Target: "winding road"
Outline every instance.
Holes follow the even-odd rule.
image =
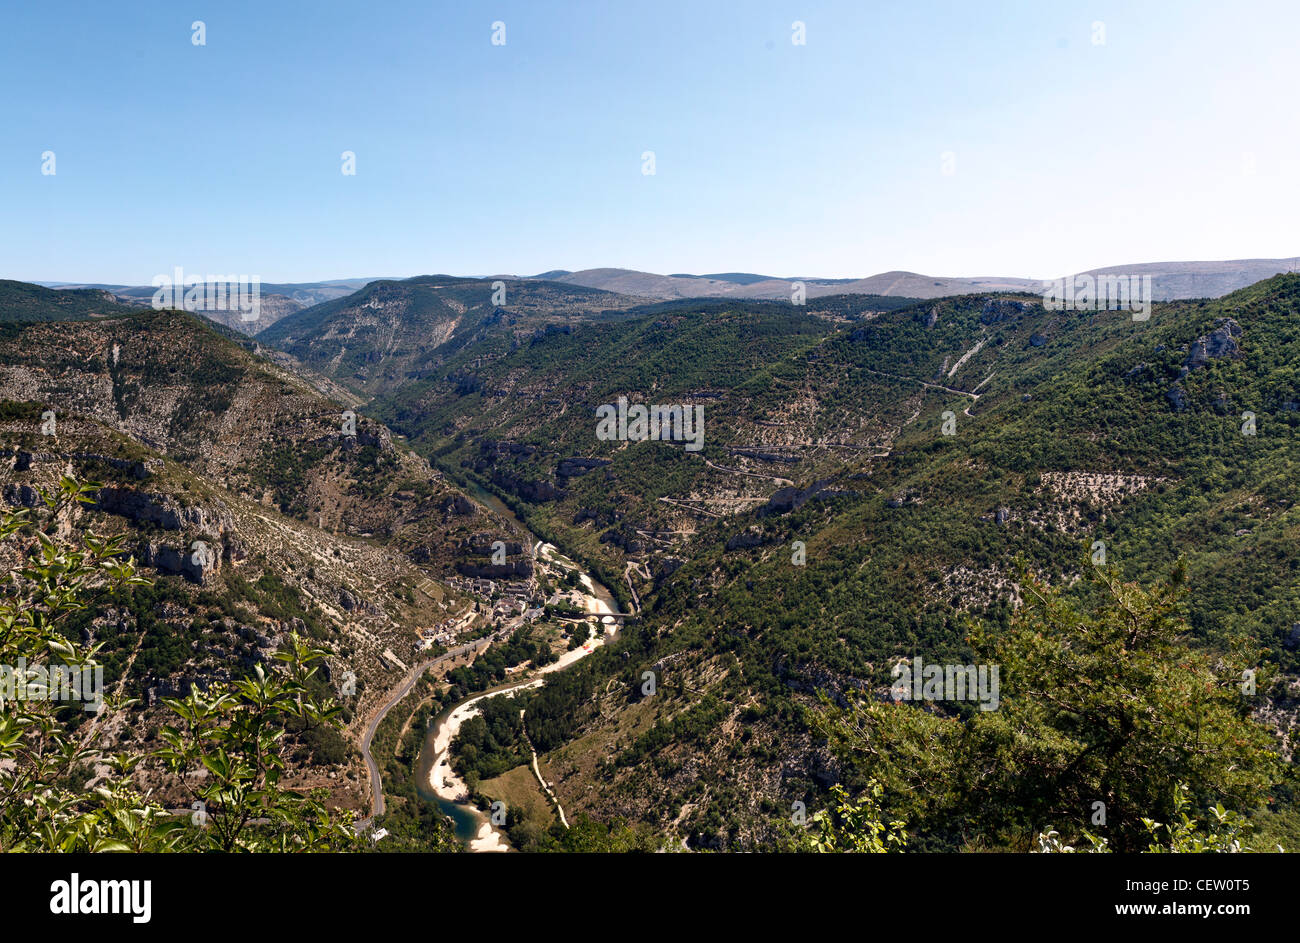
[[[376,711],[365,729],[360,746],[371,784],[372,800],[370,816],[357,822],[358,832],[368,828],[373,818],[384,814],[385,808],[381,773],[372,753],[373,739],[379,726],[392,708],[407,696],[426,671],[449,660],[453,660],[478,649],[486,649],[491,643],[504,637],[516,627],[512,624],[488,636],[465,643],[413,668]]]

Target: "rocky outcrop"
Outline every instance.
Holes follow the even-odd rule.
[[[761,508],[759,512],[774,513],[784,513],[794,509],[799,506],[807,500],[806,494],[796,487],[783,487],[775,492],[766,504]]]
[[[612,510],[600,510],[588,507],[582,507],[576,512],[572,522],[575,527],[589,520],[593,522],[597,529],[601,529],[611,526],[619,517],[618,513]]]
[[[1026,302],[1000,299],[988,298],[984,300],[979,319],[982,324],[990,325],[1016,319],[1033,310],[1034,306]]]
[[[516,457],[529,458],[538,454],[540,449],[536,445],[503,441],[485,441],[480,444],[480,457],[472,466],[477,473],[489,475],[493,484],[505,491],[511,492],[531,503],[542,503],[559,499],[566,495],[562,485],[566,478],[561,478],[560,486],[544,478],[529,478],[495,467],[495,463],[502,457]]]
[[[746,449],[733,448],[729,450],[731,455],[764,461],[791,464],[796,464],[802,461],[802,456]]]
[[[1207,334],[1197,338],[1191,345],[1184,363],[1185,371],[1192,371],[1206,366],[1211,359],[1234,358],[1240,356],[1240,346],[1238,340],[1242,335],[1242,329],[1233,318],[1225,318],[1216,320],[1216,329]]]
[[[346,588],[342,588],[339,592],[339,604],[346,612],[353,613],[375,615],[382,615],[384,609],[356,595]]]
[[[659,564],[655,571],[655,580],[657,585],[669,577],[684,565],[686,561],[678,557],[672,556],[665,556],[659,562]]]
[[[601,535],[600,542],[607,543],[620,548],[626,553],[631,554],[642,553],[645,549],[645,543],[632,527],[624,526],[620,528],[612,528]]]
[[[462,562],[456,564],[456,572],[468,577],[494,579],[517,577],[530,577],[533,572],[532,561],[526,558],[516,561],[508,561],[502,564]]]
[[[184,507],[172,496],[140,491],[134,488],[104,487],[98,491],[91,509],[120,516],[137,523],[142,522],[155,524],[165,530],[195,529],[203,532],[220,534],[233,529],[233,518],[223,505],[210,508],[198,505]]]
[[[12,456],[14,460],[14,471],[29,471],[33,465],[52,463],[64,466],[69,460],[99,463],[130,474],[138,480],[144,480],[156,474],[163,466],[162,459],[152,458],[139,461],[90,452],[79,451],[69,452],[33,452],[23,449],[16,450],[0,450],[0,457]]]
[[[457,373],[451,375],[447,378],[459,396],[465,396],[482,390],[484,384],[482,378],[476,374]]]
[[[462,561],[456,565],[457,572],[464,576],[493,579],[532,576],[533,564],[531,558],[525,554],[525,546],[517,541],[508,541],[489,533],[475,533],[460,544],[461,553],[471,554],[488,559]],[[498,542],[502,545],[506,556],[522,557],[516,560],[506,560],[501,563],[493,562],[494,546]]]
[[[728,552],[740,549],[747,549],[764,545],[770,541],[762,529],[756,526],[751,526],[742,531],[733,535],[726,541],[725,548]]]
[[[368,447],[376,447],[382,452],[391,452],[394,448],[389,431],[384,427],[359,426],[354,434],[346,435],[338,435],[342,447],[346,450]]]
[[[206,584],[220,569],[222,557],[221,548],[207,546],[177,547],[153,541],[144,541],[139,545],[138,556],[140,563],[164,573],[180,574],[200,585]]]
[[[517,490],[519,496],[527,501],[531,501],[535,504],[547,501],[555,501],[555,499],[564,497],[564,493],[551,482],[544,479],[535,479],[531,481],[521,481]]]
[[[567,478],[579,477],[591,470],[612,464],[611,460],[603,459],[574,457],[561,460],[556,469],[555,476]]]
[[[534,331],[530,339],[530,345],[534,345],[543,341],[552,336],[560,334],[569,335],[573,333],[573,329],[572,325],[566,324],[554,324],[549,324],[544,328],[539,328]]]
[[[443,510],[453,515],[460,516],[472,516],[478,512],[473,504],[466,496],[457,494],[444,500],[442,506]]]
[[[130,487],[104,487],[99,489],[88,509],[122,517],[136,524],[153,525],[165,531],[187,532],[195,536],[191,539],[181,537],[177,543],[148,539],[138,544],[136,556],[141,564],[164,573],[180,574],[197,583],[204,584],[221,569],[223,561],[237,562],[247,558],[247,547],[236,535],[233,516],[223,504],[214,501],[209,505],[184,506],[173,496],[143,491]],[[26,499],[25,486],[19,486],[16,497]]]
[[[476,533],[467,538],[461,545],[462,549],[470,553],[481,555],[491,555],[494,551],[493,544],[499,542],[504,546],[505,554],[509,556],[523,554],[524,548],[520,542],[503,540],[499,537],[488,533]]]
[[[791,487],[782,488],[775,492],[766,504],[759,508],[758,514],[785,513],[800,508],[811,499],[826,500],[836,497],[852,495],[856,492],[835,490],[830,490],[828,487],[832,479],[825,479],[815,483],[806,489]]]
[[[226,685],[231,679],[231,673],[223,671],[209,671],[197,676],[168,679],[150,679],[146,684],[144,703],[148,706],[153,706],[163,698],[187,698],[192,690],[207,691],[213,684]]]
[[[492,479],[495,483],[512,491],[531,503],[542,503],[559,499],[564,496],[564,492],[554,483],[544,479],[521,479],[517,477],[503,474],[495,474]]]
[[[9,483],[4,490],[4,499],[11,506],[26,508],[35,508],[42,503],[40,494],[38,490],[28,485]]]

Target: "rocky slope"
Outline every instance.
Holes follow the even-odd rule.
[[[445,584],[476,556],[465,546],[476,533],[510,537],[381,425],[324,398],[308,384],[186,313],[148,310],[109,320],[14,322],[0,328],[0,495],[9,506],[37,508],[40,494],[65,474],[98,483],[94,503],[64,520],[64,530],[120,534],[153,586],[135,590],[121,604],[90,612],[75,630],[105,642],[106,680],[142,701],[139,715],[115,731],[92,731],[103,742],[148,743],[163,715],[156,698],[245,672],[276,650],[292,628],[308,634],[331,650],[331,685],[351,671],[356,692],[343,697],[353,738],[373,707],[416,659],[421,629],[452,626],[471,635],[484,622],[474,617],[475,602]],[[296,748],[300,775],[334,789],[340,802],[361,803],[367,786],[348,742],[307,738]]]
[[[478,343],[481,356],[529,342],[539,332],[570,329],[573,324],[611,319],[643,300],[602,291],[547,282],[508,280],[496,288],[492,279],[469,279],[446,276],[425,276],[406,280],[374,282],[352,295],[316,306],[284,319],[258,334],[259,342],[291,354],[307,367],[363,393],[385,392],[435,371],[450,355]]]
[[[710,275],[663,275],[618,268],[600,268],[575,272],[557,271],[535,277],[656,299],[711,298],[790,300],[795,281],[801,282],[808,297],[848,293],[928,299],[980,292],[1022,291],[1040,295],[1042,288],[1041,278],[991,276],[973,277],[934,276],[905,271],[889,271],[862,278],[777,277],[742,273]],[[1176,261],[1110,266],[1076,274],[1096,276],[1111,274],[1150,276],[1155,300],[1218,297],[1277,274],[1296,271],[1296,258],[1213,261]],[[1061,273],[1040,273],[1045,277],[1057,278]]]

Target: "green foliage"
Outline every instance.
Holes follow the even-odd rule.
[[[310,692],[316,662],[324,655],[294,636],[288,650],[277,654],[281,667],[206,693],[193,690],[189,698],[167,702],[183,722],[162,732],[167,746],[148,757],[132,754],[106,755],[92,747],[93,733],[77,735],[67,713],[83,709],[46,698],[0,697],[0,849],[11,851],[285,851],[340,849],[352,842],[350,830],[327,812],[319,796],[302,796],[282,786],[285,725],[291,719],[317,724],[330,724],[339,708],[318,701]],[[0,664],[28,666],[20,681],[30,693],[29,679],[57,664],[94,668],[99,645],[85,646],[66,632],[69,620],[109,598],[147,586],[124,555],[121,538],[103,539],[89,532],[70,545],[55,539],[56,522],[77,504],[91,504],[97,485],[63,478],[56,493],[44,496],[44,517],[38,522],[25,510],[0,514],[0,543],[20,546],[24,563],[0,582]],[[192,814],[173,815],[131,786],[131,776],[146,760],[158,760],[198,802]],[[109,723],[132,702],[106,694],[94,724]],[[84,786],[85,769],[95,761],[109,763],[114,776],[90,789]]]
[[[460,775],[467,778],[472,774],[479,781],[496,777],[530,760],[530,753],[525,742],[520,700],[512,697],[496,697],[479,701],[479,713],[463,723],[451,748],[454,766]]]
[[[381,853],[456,853],[464,850],[449,822],[436,803],[421,794],[418,773],[418,761],[428,729],[444,705],[434,694],[437,684],[430,673],[425,673],[407,696],[390,710],[376,732],[371,745],[371,754],[380,768],[385,802],[385,811],[373,819],[372,830],[385,829],[389,834],[367,846],[366,850]]]
[[[639,764],[644,758],[657,752],[669,744],[697,742],[702,742],[713,735],[718,725],[729,713],[728,706],[710,695],[703,698],[700,703],[689,708],[665,722],[656,723],[650,730],[638,737],[629,747],[614,758],[614,764],[622,766],[633,766]]]
[[[1073,842],[1087,829],[1092,802],[1108,803],[1108,842],[1135,849],[1147,841],[1142,817],[1171,818],[1171,783],[1184,774],[1198,803],[1244,809],[1284,837],[1296,833],[1294,775],[1281,783],[1265,732],[1247,716],[1268,711],[1267,679],[1300,671],[1300,647],[1284,644],[1300,610],[1294,482],[1300,470],[1300,277],[1291,274],[1212,301],[1164,303],[1141,325],[1122,312],[1048,312],[1032,296],[968,296],[866,310],[819,298],[801,312],[760,304],[688,301],[631,311],[597,329],[533,339],[470,319],[481,340],[413,355],[419,370],[368,376],[380,394],[373,407],[459,480],[482,482],[543,537],[562,546],[622,598],[626,534],[673,529],[682,512],[657,500],[696,494],[730,496],[750,485],[664,443],[597,443],[592,437],[594,406],[635,391],[647,402],[704,401],[709,428],[704,455],[717,465],[733,464],[727,449],[771,440],[850,444],[805,449],[799,463],[745,465],[807,483],[828,478],[842,496],[782,514],[754,512],[717,520],[698,515],[693,538],[674,540],[681,570],[640,590],[647,619],[613,646],[646,664],[676,654],[714,696],[752,712],[744,740],[717,751],[693,724],[662,726],[636,750],[619,741],[615,755],[643,765],[635,778],[602,764],[595,786],[609,810],[632,798],[649,818],[672,822],[693,785],[675,764],[683,758],[713,780],[710,794],[675,826],[687,834],[704,818],[718,843],[762,843],[765,836],[736,838],[754,809],[743,778],[717,774],[732,764],[746,773],[806,748],[809,694],[822,689],[838,702],[883,689],[893,660],[922,652],[928,662],[971,663],[1003,657],[1004,709],[987,716],[968,704],[929,711],[907,706],[860,704],[863,743],[845,778],[855,795],[874,774],[908,822],[910,848],[1031,847],[1036,834],[1055,821]],[[625,666],[602,651],[537,693],[525,720],[536,744],[553,749],[605,722],[590,705],[609,680],[631,686]],[[1060,590],[1060,612],[1039,613],[1041,640],[1012,625],[1016,557]],[[1240,356],[1215,359],[1182,376],[1188,347],[1227,316],[1242,324]],[[1079,546],[1104,540],[1118,569],[1105,580],[1080,579]],[[1109,499],[1061,482],[1080,473],[1123,476],[1136,485]],[[556,462],[571,455],[609,458],[610,466],[561,481]],[[1165,612],[1160,585],[1183,555],[1187,587]],[[1126,605],[1154,627],[1133,649],[1123,643]],[[793,765],[781,788],[824,797],[824,787]],[[763,531],[759,546],[726,551],[728,538],[753,526]],[[524,500],[539,481],[565,489],[552,501]],[[939,414],[950,409],[958,415],[958,436],[939,435]],[[1240,670],[1257,670],[1260,695],[1242,696]],[[788,547],[807,540],[808,566],[790,567]],[[1244,408],[1260,416],[1257,437],[1239,433]],[[334,355],[321,330],[312,351],[321,365]],[[1126,598],[1123,580],[1150,587],[1150,599]],[[490,439],[534,446],[514,453],[485,447]],[[1167,395],[1176,381],[1187,394],[1177,410]],[[865,739],[886,729],[890,751]],[[1016,639],[1010,651],[995,645],[1004,632]]]
[[[577,813],[567,829],[558,823],[542,836],[532,850],[546,852],[558,852],[588,854],[595,853],[649,853],[662,850],[662,840],[644,825],[632,826],[621,820],[606,822],[599,821],[584,813]]]
[[[1251,830],[1249,821],[1239,813],[1227,810],[1220,804],[1209,807],[1207,820],[1203,823],[1190,816],[1187,811],[1192,806],[1191,791],[1186,783],[1178,783],[1174,791],[1172,812],[1175,820],[1170,823],[1160,823],[1148,818],[1142,820],[1152,839],[1145,850],[1149,853],[1233,853],[1253,850],[1242,843]]]
[[[187,698],[164,701],[181,719],[180,725],[164,727],[159,736],[168,746],[156,752],[165,768],[182,780],[197,806],[198,846],[221,851],[264,851],[337,850],[348,847],[353,838],[346,826],[334,820],[322,802],[323,795],[303,796],[280,783],[286,768],[285,731],[291,720],[316,725],[327,724],[339,715],[341,707],[313,695],[311,681],[327,651],[312,648],[295,633],[290,636],[288,649],[275,654],[283,669],[268,674],[257,664],[254,677],[234,682],[227,691],[204,693],[194,687]]]
[[[9,280],[0,280],[0,322],[36,322],[86,319],[92,317],[131,315],[136,310],[120,303],[108,291],[93,289],[52,289],[32,284]]]
[[[263,452],[255,462],[250,462],[247,471],[250,481],[255,488],[271,490],[273,499],[282,513],[302,519],[307,519],[309,509],[306,486],[310,469],[324,458],[328,451],[325,445],[319,443],[305,449],[295,444],[283,444],[268,442]]]
[[[1148,818],[1141,819],[1150,837],[1144,853],[1236,853],[1256,850],[1243,843],[1253,830],[1250,821],[1239,813],[1227,810],[1220,804],[1210,807],[1204,822],[1187,813],[1192,804],[1190,787],[1181,781],[1174,787],[1172,799],[1173,823],[1160,823]],[[1087,847],[1077,848],[1064,842],[1057,831],[1051,830],[1038,836],[1038,851],[1045,853],[1072,853],[1080,850],[1089,853],[1105,853],[1111,851],[1108,839],[1083,829],[1080,834]]]
[[[833,804],[829,809],[819,811],[811,818],[817,831],[806,838],[806,843],[812,850],[822,853],[874,853],[901,852],[906,844],[907,837],[903,822],[895,819],[886,824],[879,804],[884,791],[878,782],[870,781],[864,793],[854,802],[841,784],[833,786],[831,792]]]
[[[1025,603],[1006,632],[977,627],[971,634],[976,663],[1001,667],[1000,709],[974,712],[963,721],[909,705],[872,702],[842,708],[826,703],[816,720],[845,762],[880,781],[897,798],[912,831],[929,840],[1020,847],[1048,821],[1083,823],[1098,801],[1106,805],[1105,835],[1115,850],[1136,850],[1147,837],[1147,816],[1174,817],[1174,786],[1185,779],[1194,783],[1198,802],[1225,801],[1247,809],[1259,804],[1282,775],[1269,733],[1249,717],[1253,698],[1242,691],[1243,669],[1259,665],[1258,655],[1243,643],[1214,657],[1188,648],[1180,601],[1185,594],[1180,572],[1151,590],[1119,582],[1113,573],[1093,574],[1100,590],[1086,612],[1026,574],[1024,578]],[[1082,834],[1082,823],[1067,838]]]
[[[542,666],[556,660],[549,646],[544,640],[532,638],[528,627],[515,632],[505,643],[494,645],[478,656],[471,664],[460,666],[448,672],[445,679],[454,686],[455,700],[466,694],[482,690],[505,681],[507,677],[506,669],[531,661],[536,666]]]
[[[727,449],[774,438],[855,443],[842,451],[805,449],[801,463],[747,465],[807,483],[826,478],[842,496],[785,513],[696,520],[694,537],[674,541],[685,566],[642,591],[647,637],[633,627],[615,647],[655,660],[672,653],[697,668],[725,656],[737,665],[708,690],[760,711],[751,738],[714,766],[710,802],[689,817],[718,816],[717,834],[741,831],[754,798],[719,772],[728,764],[761,769],[776,744],[806,743],[808,694],[823,689],[835,700],[884,689],[892,661],[922,652],[929,663],[969,664],[993,659],[993,638],[1011,629],[1016,557],[1060,590],[1060,603],[1078,613],[1116,609],[1109,584],[1080,576],[1079,547],[1103,540],[1117,569],[1109,580],[1158,587],[1182,555],[1186,574],[1175,612],[1149,614],[1161,627],[1140,651],[1124,650],[1119,623],[1087,626],[1088,648],[1030,638],[1019,640],[1038,677],[1003,671],[1004,696],[1021,702],[988,718],[968,703],[933,712],[875,705],[894,729],[896,778],[880,777],[907,812],[912,848],[1029,847],[1046,822],[1068,822],[1071,840],[1086,826],[1092,802],[1105,801],[1127,847],[1145,841],[1141,816],[1167,817],[1171,784],[1184,766],[1201,802],[1272,816],[1280,838],[1294,832],[1295,783],[1282,781],[1264,730],[1246,715],[1269,710],[1267,680],[1300,671],[1300,647],[1284,644],[1300,610],[1300,529],[1292,486],[1300,470],[1299,276],[1289,274],[1219,299],[1158,305],[1150,322],[1136,323],[1124,312],[1049,312],[1031,296],[968,296],[908,305],[852,323],[798,320],[802,313],[741,304],[683,302],[488,358],[474,346],[374,405],[453,474],[489,483],[534,530],[581,558],[617,593],[628,556],[619,533],[676,529],[659,497],[737,494],[742,485],[667,444],[593,442],[593,408],[625,391],[670,404],[702,394],[709,429],[704,455],[721,466]],[[563,710],[526,717],[536,743],[555,747],[602,724],[585,702],[566,695]],[[1242,326],[1239,356],[1215,359],[1181,377],[1189,346],[1228,316]],[[548,685],[550,699],[622,679],[623,665],[595,656]],[[953,750],[972,750],[983,736],[982,759],[1006,757],[1015,772],[953,771]],[[652,789],[602,769],[597,787],[609,808]],[[1061,480],[1088,474],[1124,476],[1133,488],[1107,499]],[[556,461],[570,454],[610,458],[610,466],[560,482]],[[700,742],[694,730],[667,729],[645,757]],[[516,492],[542,479],[568,490],[555,500],[526,502]],[[678,800],[688,788],[667,761],[653,785]],[[726,551],[728,538],[753,526],[763,531],[759,547]],[[781,786],[824,795],[822,786],[796,772]],[[792,540],[807,541],[808,566],[789,565]],[[1256,670],[1259,696],[1242,696],[1240,671]],[[957,413],[958,436],[939,435],[939,413]],[[536,452],[484,449],[487,439],[532,445]],[[1257,437],[1239,432],[1244,408],[1260,416]],[[1176,381],[1187,391],[1186,409],[1177,410],[1166,395]],[[1001,719],[1015,715],[1031,726],[1028,740]],[[646,815],[675,819],[667,801]],[[854,792],[869,774],[850,769]],[[707,765],[704,746],[684,753]]]

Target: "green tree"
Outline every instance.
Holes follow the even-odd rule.
[[[1057,823],[1073,841],[1090,826],[1119,851],[1141,850],[1150,838],[1145,819],[1173,820],[1176,783],[1195,783],[1191,801],[1202,807],[1222,801],[1233,808],[1258,808],[1282,772],[1269,732],[1249,717],[1256,700],[1242,679],[1259,670],[1254,690],[1262,694],[1267,681],[1259,652],[1237,638],[1226,651],[1211,655],[1188,647],[1182,605],[1186,592],[1181,564],[1169,579],[1149,590],[1120,582],[1113,572],[1095,571],[1086,609],[1027,574],[1022,577],[1023,604],[1006,632],[980,626],[969,634],[977,662],[1000,667],[1000,709],[955,716],[907,704],[865,702],[839,708],[826,701],[816,722],[851,770],[876,778],[913,833],[943,847],[981,845],[1028,850],[1047,823]]]

